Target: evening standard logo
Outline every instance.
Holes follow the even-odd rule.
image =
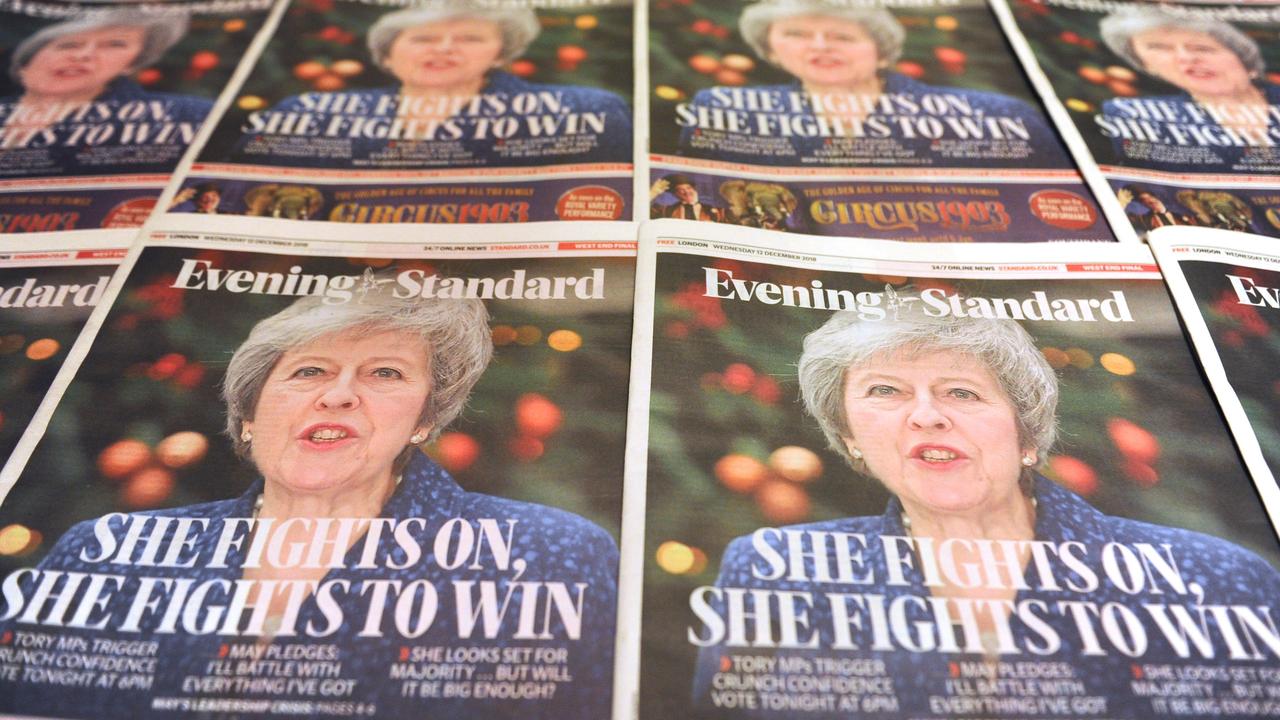
[[[79,307],[91,307],[96,305],[104,293],[111,275],[103,275],[93,284],[41,284],[34,278],[27,278],[18,284],[0,288],[0,308],[38,308],[74,306]]]
[[[1260,307],[1265,306],[1280,309],[1280,288],[1274,288],[1257,285],[1252,278],[1227,274],[1228,278],[1236,295],[1238,304]]]
[[[918,311],[929,317],[946,317],[1078,322],[1134,322],[1123,291],[1112,291],[1108,298],[1050,298],[1045,291],[1034,291],[1026,298],[992,298],[949,294],[938,288],[925,289],[917,294],[903,295],[887,284],[884,292],[854,291],[826,287],[821,280],[813,280],[806,286],[738,279],[731,270],[703,267],[705,275],[705,296],[721,299],[824,310],[856,311],[860,319],[874,321],[891,317],[896,321],[900,314]]]
[[[371,292],[385,292],[382,286],[389,286],[391,297],[407,300],[414,298],[530,300],[559,300],[563,299],[604,300],[605,269],[596,267],[586,276],[534,275],[523,269],[515,269],[505,276],[477,278],[445,277],[415,269],[405,270],[392,277],[376,274],[368,267],[361,275],[332,275],[304,273],[299,265],[291,266],[287,272],[273,272],[215,268],[210,260],[183,259],[180,271],[170,287],[185,290],[204,290],[243,294],[294,296],[320,296],[326,304],[340,304],[354,300],[361,301]]]

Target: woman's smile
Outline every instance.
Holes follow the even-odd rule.
[[[956,461],[966,460],[968,456],[962,452],[950,447],[935,445],[921,445],[912,449],[909,457],[920,461],[934,469],[950,469]]]
[[[307,428],[300,434],[298,439],[314,449],[325,451],[330,450],[341,445],[345,441],[352,441],[360,436],[353,427],[329,423],[320,423]]]
[[[67,78],[78,77],[90,74],[91,70],[87,67],[83,65],[75,65],[73,66],[68,66],[57,69],[54,73],[57,76]]]

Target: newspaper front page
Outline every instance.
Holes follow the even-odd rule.
[[[650,217],[709,221],[792,232],[923,241],[1113,240],[1107,224],[1021,71],[988,6],[981,0],[952,0],[849,2],[842,0],[746,0],[727,3],[694,0],[659,4],[649,9]]]
[[[271,0],[192,0],[180,2],[45,2],[41,0],[5,0],[0,3],[0,59],[7,71],[0,79],[0,234],[140,226],[147,219],[173,170],[193,140],[271,8]]]
[[[1223,231],[1172,227],[1153,234],[1149,238],[1183,320],[1243,456],[1275,514],[1280,508],[1280,492],[1275,481],[1280,455],[1280,428],[1275,399],[1280,388],[1271,357],[1273,342],[1270,318],[1278,303],[1274,289],[1280,276],[1280,257],[1272,251],[1273,239]]]
[[[1280,5],[1267,2],[1142,3],[1107,0],[994,0],[1043,97],[1063,123],[1062,131],[1116,226],[1129,225],[1138,236],[1160,227],[1185,225],[1280,236],[1280,156],[1276,116],[1280,103],[1275,36],[1280,29]]]
[[[368,234],[360,244],[312,225],[307,232],[263,234],[247,219],[226,219],[209,231],[193,216],[152,229],[122,264],[119,289],[101,302],[96,316],[7,468],[0,526],[29,538],[21,548],[0,542],[0,713],[62,718],[476,717],[601,718],[610,710],[623,452],[635,237],[611,226],[521,227],[519,237],[490,231],[438,233],[429,243],[403,230]]]
[[[171,212],[228,214],[356,223],[511,223],[547,220],[614,220],[631,218],[633,139],[633,6],[629,1],[576,0],[548,3],[531,0],[294,0],[182,183]]]
[[[1255,488],[1203,383],[1152,256],[1144,246],[1085,244],[911,246],[875,240],[839,248],[819,239],[666,220],[643,230],[639,262],[622,588],[619,702],[638,699],[640,718],[1057,718],[1268,717],[1279,713],[1280,645],[1274,606],[1280,596],[1280,545]]]

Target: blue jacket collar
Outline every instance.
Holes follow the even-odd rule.
[[[1032,492],[1037,504],[1036,513],[1035,540],[1061,541],[1096,538],[1103,530],[1105,516],[1080,497],[1040,474],[1035,473]],[[908,534],[901,520],[904,507],[896,496],[891,498],[881,519],[883,535],[904,536]]]

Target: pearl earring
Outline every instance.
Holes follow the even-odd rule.
[[[1035,459],[1030,455],[1024,455],[1021,460],[1021,464],[1025,467],[1030,467],[1035,464]]]
[[[250,443],[253,436],[251,430],[247,428],[243,428],[240,438],[244,443]]]
[[[420,445],[425,439],[424,435],[420,433],[416,433],[409,438],[410,445]]]
[[[863,460],[863,455],[862,451],[854,447],[851,451],[852,457],[856,460]]]

